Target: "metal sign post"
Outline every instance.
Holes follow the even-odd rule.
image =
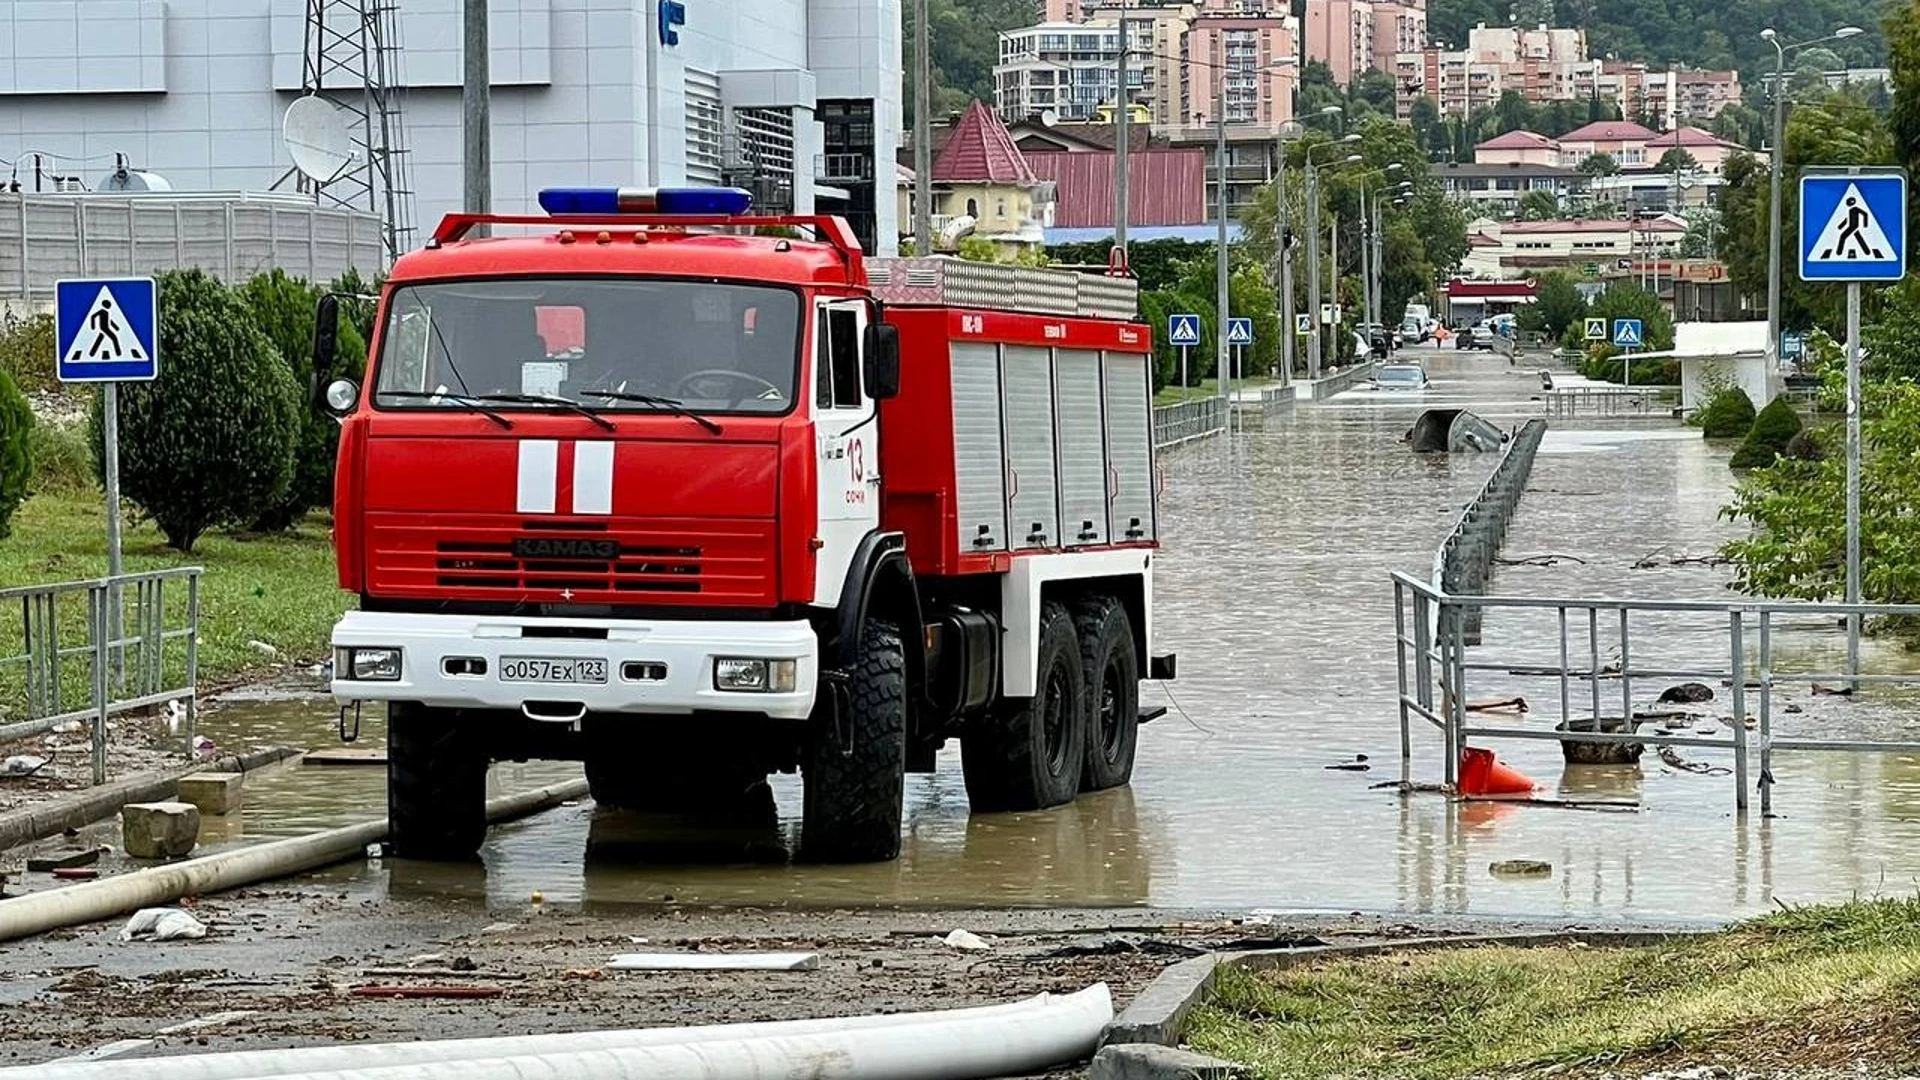
[[[1612,344],[1623,350],[1625,358],[1623,369],[1623,386],[1631,389],[1631,363],[1634,351],[1644,345],[1644,324],[1640,319],[1621,318],[1613,320],[1612,333]]]
[[[118,440],[118,382],[154,380],[158,373],[157,290],[152,278],[60,280],[56,285],[56,376],[65,383],[103,383],[103,466],[106,506],[107,571],[110,582],[123,574],[120,523]],[[116,643],[122,636],[122,603],[117,585],[108,585],[109,616],[105,630]],[[121,652],[117,645],[111,651],[116,686],[122,673]]]
[[[1801,177],[1799,267],[1802,281],[1847,283],[1847,375],[1846,604],[1861,604],[1860,528],[1861,448],[1860,319],[1862,282],[1893,282],[1905,277],[1907,238],[1907,179],[1904,172],[1880,168],[1867,171],[1856,167],[1844,170],[1810,169]],[[1856,609],[1847,616],[1848,675],[1859,675],[1860,616]]]

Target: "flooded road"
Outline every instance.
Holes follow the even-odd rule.
[[[1536,377],[1483,354],[1463,357],[1423,352],[1435,384],[1424,395],[1350,392],[1321,405],[1303,405],[1232,442],[1210,440],[1167,455],[1155,647],[1179,652],[1181,678],[1163,698],[1171,712],[1143,731],[1134,785],[1043,814],[969,817],[956,752],[945,753],[937,776],[909,778],[907,837],[898,863],[856,868],[791,867],[779,859],[798,828],[799,782],[779,776],[765,827],[662,848],[662,834],[583,804],[493,831],[482,868],[360,864],[322,876],[342,888],[498,907],[523,905],[536,889],[549,904],[595,908],[668,901],[766,906],[1146,906],[1187,909],[1279,909],[1636,919],[1718,919],[1805,901],[1912,891],[1920,877],[1920,760],[1887,756],[1782,754],[1775,763],[1777,819],[1735,818],[1732,779],[1671,769],[1650,752],[1638,767],[1594,773],[1564,769],[1555,742],[1496,743],[1502,758],[1565,797],[1642,800],[1642,811],[1604,814],[1536,806],[1468,805],[1369,789],[1400,776],[1391,571],[1427,575],[1434,549],[1493,464],[1491,456],[1415,456],[1399,441],[1423,406],[1464,404],[1507,429],[1541,412]],[[1735,527],[1717,519],[1730,483],[1725,454],[1676,422],[1632,420],[1554,422],[1505,546],[1507,556],[1568,555],[1554,566],[1502,566],[1492,588],[1502,594],[1725,598],[1726,569],[1667,561],[1710,553]],[[249,780],[247,810],[224,837],[292,834],[380,813],[385,802],[381,769],[304,767]],[[332,744],[332,715],[325,700],[235,701],[207,722],[223,749],[258,743]],[[1633,625],[1634,664],[1727,666],[1724,618],[1650,617]],[[1905,724],[1911,698],[1852,703],[1795,686],[1782,690],[1802,711],[1774,717],[1782,734],[1885,732]],[[1552,615],[1488,613],[1481,655],[1540,663],[1558,655]],[[1830,626],[1776,632],[1777,668],[1834,668],[1844,642]],[[1469,697],[1529,696],[1544,728],[1557,719],[1558,682],[1475,676]],[[573,765],[496,766],[493,785],[507,790],[578,773]],[[1413,779],[1440,780],[1439,734],[1415,728]],[[1551,862],[1550,879],[1496,879],[1488,865],[1509,858]],[[1917,665],[1876,642],[1866,649],[1870,668]],[[1687,750],[1688,761],[1724,766],[1726,754]],[[1366,754],[1371,772],[1329,771]],[[1641,708],[1663,687],[1650,684],[1634,693]]]

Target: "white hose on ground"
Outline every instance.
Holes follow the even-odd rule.
[[[1113,1013],[1108,987],[1103,983],[1076,993],[1028,1003],[1009,1012],[957,1017],[929,1013],[921,1023],[743,1039],[733,1039],[390,1066],[364,1065],[358,1068],[283,1074],[273,1080],[821,1080],[968,1080],[1034,1074],[1048,1067],[1089,1058]],[[148,1075],[147,1062],[127,1063]]]
[[[387,835],[387,820],[382,818],[51,890],[0,900],[0,942],[12,941],[54,929],[112,918],[142,908],[167,904],[189,895],[207,895],[348,860]],[[512,820],[587,795],[587,784],[582,780],[549,786],[489,801],[486,816],[490,822]]]
[[[754,1039],[886,1028],[1004,1016],[1059,1001],[1056,995],[1042,994],[1020,1001],[958,1010],[678,1027],[668,1027],[377,1044],[354,1044],[140,1058],[137,1069],[147,1080],[261,1080],[294,1074],[373,1067],[381,1068],[601,1050]],[[92,1061],[0,1068],[0,1080],[125,1080],[130,1067],[125,1061]]]

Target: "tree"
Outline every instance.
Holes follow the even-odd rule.
[[[1538,278],[1534,304],[1524,310],[1523,317],[1537,323],[1536,329],[1546,333],[1553,339],[1559,339],[1571,327],[1581,326],[1587,313],[1587,302],[1570,275],[1559,271],[1552,271]]]
[[[1699,170],[1699,161],[1685,148],[1676,146],[1663,154],[1656,166],[1657,171],[1671,175],[1691,173]]]
[[[1555,21],[1555,0],[1514,0],[1512,11],[1512,21],[1514,25],[1523,28],[1542,26],[1558,25]]]
[[[1596,178],[1616,175],[1619,171],[1619,164],[1609,153],[1597,152],[1589,155],[1576,166],[1576,171],[1590,178]]]
[[[8,372],[0,368],[0,541],[10,535],[12,517],[28,493],[28,487],[34,472],[33,438],[34,418],[31,406]]]
[[[1887,124],[1894,147],[1895,160],[1905,165],[1910,176],[1920,175],[1920,0],[1909,0],[1890,8],[1884,24],[1889,43],[1889,60],[1893,89]],[[1914,211],[1920,208],[1920,187],[1909,184],[1909,220],[1917,220]],[[1909,235],[1909,254],[1920,253],[1920,238]]]
[[[1518,214],[1521,221],[1541,221],[1557,219],[1560,215],[1560,206],[1558,197],[1550,190],[1532,190],[1523,195],[1519,202]]]
[[[123,494],[158,525],[169,546],[188,553],[203,532],[217,525],[247,522],[284,498],[293,478],[293,453],[300,422],[300,393],[288,369],[235,292],[197,269],[159,274],[160,348],[165,358],[157,380],[125,385],[120,392],[121,482]],[[98,398],[91,417],[95,447],[100,445],[103,419]]]
[[[1449,148],[1447,133],[1436,103],[1429,96],[1421,95],[1413,100],[1410,106],[1408,123],[1414,132],[1422,150],[1430,155]]]
[[[259,328],[273,344],[297,388],[310,389],[315,373],[311,351],[316,305],[322,290],[277,268],[250,279],[240,292]],[[299,435],[294,452],[294,475],[284,498],[265,508],[252,524],[257,531],[276,532],[289,528],[312,507],[330,504],[339,425],[311,394],[305,394]]]
[[[1687,213],[1687,228],[1680,243],[1680,254],[1682,258],[1703,259],[1715,257],[1718,249],[1717,242],[1723,230],[1720,212],[1710,207],[1703,207]]]

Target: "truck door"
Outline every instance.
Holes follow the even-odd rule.
[[[864,394],[862,345],[871,310],[864,300],[821,301],[816,312],[814,405],[818,487],[818,534],[822,544],[816,562],[815,603],[826,607],[838,604],[850,560],[863,538],[878,525],[880,488],[878,437],[874,403]]]

